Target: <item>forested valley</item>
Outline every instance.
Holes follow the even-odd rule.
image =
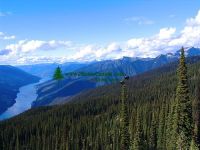
[[[200,61],[200,57],[192,57],[187,60],[187,67],[185,63],[184,51],[182,49],[182,54],[179,62],[174,62],[148,72],[132,77],[121,85],[120,83],[110,85],[97,88],[80,94],[64,105],[47,107],[34,108],[16,117],[0,122],[0,149],[3,150],[92,150],[125,150],[129,149],[136,150],[174,150],[178,149],[183,150],[198,150],[200,139]]]

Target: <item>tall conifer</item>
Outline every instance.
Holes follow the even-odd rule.
[[[142,128],[140,120],[140,116],[138,112],[136,120],[136,131],[135,132],[133,146],[133,150],[139,150],[144,149],[141,147],[145,144],[143,143],[142,142]]]
[[[187,69],[185,59],[184,48],[181,49],[181,54],[178,71],[178,83],[176,93],[176,101],[175,99],[176,104],[176,108],[174,120],[174,126],[176,129],[177,134],[177,138],[176,143],[177,149],[181,150],[185,150],[189,149],[192,139],[193,124],[192,113],[192,103],[189,97],[188,81],[187,74]]]
[[[58,66],[55,71],[53,77],[53,79],[58,81],[58,89],[60,86],[60,79],[61,81],[64,77],[62,73],[62,71],[60,67]]]
[[[195,116],[195,120],[194,118],[195,122],[194,129],[194,133],[193,137],[194,137],[193,141],[193,145],[197,145],[195,146],[199,148],[197,149],[200,149],[200,82],[199,80],[196,84],[196,92],[195,107],[195,111],[196,109]]]
[[[54,80],[60,80],[64,78],[64,76],[63,76],[61,68],[58,66],[55,71],[53,77]]]
[[[126,86],[124,81],[120,84],[122,84],[121,91],[121,150],[128,150],[129,148],[130,142],[129,127],[128,111],[127,108],[127,91]]]

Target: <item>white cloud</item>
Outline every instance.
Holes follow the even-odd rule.
[[[175,27],[169,27],[161,28],[156,34],[149,37],[133,38],[121,43],[117,42],[113,42],[104,46],[100,46],[92,44],[88,45],[75,45],[68,41],[59,41],[51,40],[53,41],[30,40],[22,40],[15,44],[11,44],[5,47],[4,50],[0,51],[1,57],[0,62],[6,62],[6,60],[11,62],[16,62],[20,64],[27,63],[57,62],[74,61],[90,61],[95,60],[116,59],[120,58],[124,56],[135,57],[154,57],[160,54],[171,52],[174,52],[183,46],[188,47],[192,46],[196,47],[200,47],[200,10],[195,17],[187,19],[185,26],[180,32],[177,32]],[[38,51],[44,50],[44,51],[57,49],[61,47],[66,50],[67,49],[72,49],[74,52],[69,55],[65,55],[65,52],[63,50],[63,56],[61,57],[55,56],[50,57],[44,56],[32,56],[33,52]],[[5,35],[0,31],[0,38]]]
[[[5,35],[5,33],[1,32],[0,33],[0,40],[11,40],[17,38],[13,35],[9,35],[11,36]]]
[[[95,45],[88,45],[84,47],[80,48],[80,49],[76,54],[71,56],[69,59],[73,60],[77,60],[81,61],[79,60],[85,61],[98,60],[116,58],[116,55],[120,53],[122,50],[119,44],[114,42],[106,46],[100,46],[102,47]]]
[[[151,25],[155,23],[153,20],[148,19],[144,17],[133,16],[135,17],[130,17],[125,19],[125,20],[127,23],[131,23],[131,22],[135,23],[139,25]]]
[[[7,46],[6,45],[6,49],[10,49],[12,52],[13,53],[20,53],[20,52],[24,53],[28,53],[38,50],[52,50],[63,47],[68,47],[72,44],[71,43],[70,41],[57,41],[53,40],[49,41],[31,40],[30,41],[28,40],[23,40],[19,41],[19,42],[15,44],[11,44]]]
[[[162,28],[164,29],[160,29],[160,31],[158,35],[158,38],[161,39],[167,39],[171,38],[174,33],[176,32],[176,28]]]
[[[61,58],[55,57],[40,56],[38,56],[40,57],[36,56],[25,56],[18,58],[16,62],[16,64],[20,65],[21,64],[30,64],[45,63],[57,62],[61,62],[60,59]]]
[[[159,33],[154,36],[147,38],[134,38],[127,41],[126,46],[127,44],[126,50],[129,54],[129,56],[136,57],[153,57],[160,54],[160,53],[164,53],[167,52],[173,49],[166,49],[166,51],[163,51],[163,48],[167,48],[168,46],[168,42],[170,42],[174,37],[175,39],[174,35],[176,30],[175,28],[164,28],[160,29]]]
[[[200,11],[199,11],[196,17],[192,18],[186,20],[186,24],[184,28],[178,33],[176,32],[176,28],[172,27],[161,28],[158,33],[150,37],[146,37],[129,39],[127,42],[119,43],[112,43],[107,46],[103,47],[86,47],[81,50],[76,54],[74,54],[80,56],[78,57],[74,57],[77,59],[84,60],[84,58],[91,59],[91,60],[98,59],[96,60],[113,59],[120,58],[124,56],[135,57],[154,57],[160,54],[172,52],[176,51],[183,46],[189,47],[188,46],[200,47]]]

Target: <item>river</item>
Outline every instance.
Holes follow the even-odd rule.
[[[20,88],[18,93],[16,99],[15,98],[16,103],[14,103],[14,105],[8,108],[5,112],[0,115],[0,120],[2,120],[10,118],[19,114],[31,108],[31,106],[32,102],[36,100],[37,96],[37,88],[36,84],[37,85],[48,80],[49,79],[41,79],[39,82],[27,85],[24,86]]]

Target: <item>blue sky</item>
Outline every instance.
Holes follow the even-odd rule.
[[[198,12],[200,8],[200,0],[111,0],[28,0],[0,0],[0,50],[1,64],[14,64],[50,62],[59,61],[89,61],[95,59],[99,60],[106,59],[115,59],[126,55],[134,57],[153,57],[161,53],[169,52],[182,44],[186,45],[190,45],[191,41],[186,41],[183,32],[192,24],[188,20],[192,18],[197,22],[193,22],[192,27],[198,23]],[[163,38],[156,38],[160,32],[168,36],[164,40],[173,44],[163,45]],[[149,45],[153,40],[156,52]],[[147,43],[146,47],[138,47],[142,43]],[[177,39],[181,36],[183,37],[179,41],[177,45]],[[165,49],[164,51],[158,50],[160,48]],[[172,40],[176,38],[175,44]],[[198,42],[193,42],[194,46]],[[180,43],[181,40],[186,42]]]

